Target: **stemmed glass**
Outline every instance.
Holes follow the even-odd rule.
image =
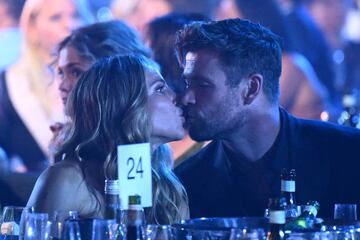
[[[46,213],[29,213],[25,221],[25,228],[24,239],[27,240],[46,240],[50,239],[51,223],[48,219],[48,214]]]
[[[357,211],[356,204],[335,204],[334,209],[334,218],[335,220],[350,221],[356,221],[357,219]]]
[[[18,236],[23,233],[22,224],[22,219],[25,219],[25,216],[28,212],[29,208],[25,207],[13,206],[6,206],[3,211],[2,218],[0,222],[1,230],[1,234],[3,235],[7,235]]]
[[[80,226],[79,225],[78,221],[74,221],[70,220],[65,222],[62,237],[62,239],[67,240],[81,240]]]
[[[169,240],[174,239],[172,229],[173,228],[169,225],[157,225],[151,224],[146,226],[146,239],[149,240]]]
[[[115,240],[117,239],[118,229],[118,225],[114,219],[109,220],[99,219],[94,219],[93,223],[92,236],[92,240]]]

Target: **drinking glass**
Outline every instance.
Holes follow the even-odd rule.
[[[356,221],[357,219],[357,209],[356,204],[335,204],[334,209],[334,219],[338,220],[347,221]]]
[[[118,231],[118,225],[115,220],[115,219],[108,220],[100,219],[94,219],[93,223],[92,236],[92,240],[116,240]]]
[[[332,240],[343,239],[350,240],[352,239],[344,238],[337,238],[330,232],[292,232],[288,234],[287,240]]]
[[[171,225],[159,225],[151,224],[146,226],[146,239],[149,240],[169,240],[174,239],[174,238]]]
[[[1,230],[1,234],[4,235],[8,235],[19,236],[21,231],[21,229],[20,225],[22,225],[21,219],[24,218],[23,214],[27,214],[28,210],[28,208],[27,207],[13,206],[6,206],[3,211],[2,218],[0,222]]]
[[[63,229],[62,239],[67,240],[81,240],[80,226],[79,225],[78,221],[70,220],[71,221],[66,221],[64,225],[64,231]]]
[[[54,216],[52,220],[51,232],[51,236],[55,238],[61,239],[62,235],[62,231],[64,226],[65,221],[70,219],[75,220],[77,220],[79,216],[78,212],[76,211],[71,211],[59,210],[54,212]]]
[[[49,221],[48,220],[48,214],[46,213],[29,213],[27,216],[25,224],[25,228],[24,239],[27,240],[46,240],[50,239],[51,222]]]
[[[230,240],[262,240],[266,239],[266,234],[264,230],[265,229],[258,228],[260,229],[250,229],[242,228],[244,229],[238,228],[233,228],[232,230],[231,228]]]

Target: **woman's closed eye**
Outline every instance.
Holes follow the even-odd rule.
[[[158,83],[155,88],[155,92],[160,94],[164,94],[166,91],[167,87],[165,83]]]
[[[64,73],[62,69],[58,68],[56,73],[57,77],[60,77],[58,78],[63,79],[64,75]]]
[[[77,78],[79,78],[84,71],[78,68],[74,67],[75,68],[70,69],[70,73],[72,77]]]

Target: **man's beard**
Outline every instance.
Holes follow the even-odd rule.
[[[202,141],[213,140],[217,138],[217,134],[222,132],[223,130],[223,123],[221,118],[217,112],[211,112],[206,115],[202,113],[195,114],[191,113],[190,114],[189,121],[187,121],[189,133],[190,137],[194,140],[199,142]]]

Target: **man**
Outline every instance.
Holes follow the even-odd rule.
[[[223,21],[204,23],[195,23],[188,26],[178,34],[177,45],[179,59],[184,66],[183,74],[188,86],[183,101],[187,126],[191,137],[197,141],[214,140],[209,145],[176,168],[176,173],[186,188],[189,198],[191,217],[216,217],[263,216],[269,197],[280,196],[280,174],[282,169],[296,169],[297,178],[296,187],[296,196],[299,204],[304,204],[310,200],[318,200],[321,205],[319,215],[323,217],[332,217],[334,203],[359,203],[360,193],[355,187],[358,180],[359,161],[357,161],[356,149],[360,146],[360,132],[349,128],[345,128],[321,122],[297,119],[279,107],[279,79],[281,71],[281,51],[277,37],[263,26],[239,19],[229,19]]]

